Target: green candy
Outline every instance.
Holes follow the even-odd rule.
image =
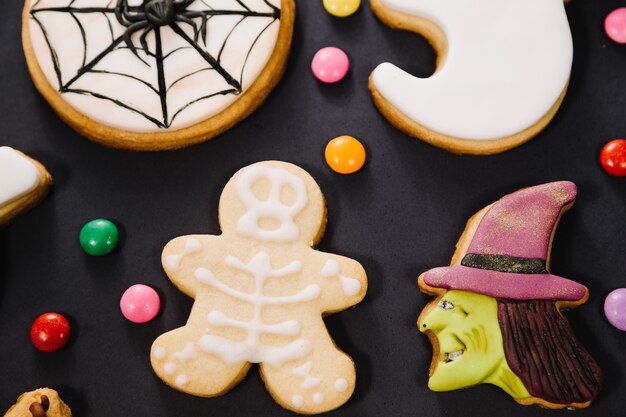
[[[104,219],[96,219],[85,224],[81,230],[79,239],[81,247],[86,253],[95,256],[101,256],[109,254],[116,248],[119,237],[119,233],[115,224],[108,220]]]

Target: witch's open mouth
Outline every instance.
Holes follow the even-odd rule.
[[[453,362],[457,360],[463,355],[465,351],[463,350],[458,350],[458,351],[447,353],[443,355],[443,359],[442,362],[447,363]]]

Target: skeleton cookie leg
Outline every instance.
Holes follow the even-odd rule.
[[[260,369],[262,377],[268,390],[277,402],[285,408],[300,413],[309,414],[326,412],[334,409],[345,403],[352,395],[355,385],[355,367],[351,358],[337,348],[324,328],[324,335],[316,334],[312,337],[307,337],[312,343],[311,354],[301,359],[287,362],[279,366],[274,366],[267,364],[261,364]]]
[[[235,386],[238,382],[244,378],[251,364],[245,363],[233,365],[226,364],[217,356],[203,352],[199,347],[198,343],[203,334],[191,326],[185,326],[166,333],[157,338],[151,348],[151,363],[156,374],[167,384],[179,390],[193,395],[209,397],[223,394]]]

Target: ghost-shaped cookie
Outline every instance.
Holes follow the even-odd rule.
[[[372,9],[383,22],[396,29],[413,31],[425,35],[438,54],[437,71],[429,78],[419,78],[391,63],[382,63],[372,72],[369,84],[376,106],[393,125],[410,135],[455,153],[484,155],[502,152],[522,144],[536,135],[552,120],[562,101],[569,82],[573,56],[573,41],[562,0],[371,0]]]

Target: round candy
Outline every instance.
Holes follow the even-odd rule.
[[[621,288],[613,291],[606,298],[604,306],[604,311],[607,318],[610,323],[619,330],[626,331],[626,288]]]
[[[63,316],[57,313],[50,312],[41,315],[32,323],[30,334],[31,340],[34,346],[38,349],[45,352],[51,352],[59,350],[68,342],[70,335],[70,326],[68,320]]]
[[[615,9],[615,10],[608,14],[605,20],[605,30],[610,39],[618,43],[622,44],[626,44],[626,7]]]
[[[611,175],[616,176],[626,176],[626,140],[620,139],[609,141],[603,148],[600,155],[600,162],[605,171]]]
[[[334,83],[343,79],[349,70],[350,64],[349,59],[345,52],[338,48],[334,47],[327,47],[319,50],[313,58],[311,66],[313,73],[318,80],[327,83]]]
[[[97,256],[107,255],[113,251],[117,245],[119,237],[119,233],[117,227],[111,221],[104,219],[95,219],[84,225],[80,233],[80,243],[83,250],[90,255]]]
[[[124,293],[120,301],[120,308],[125,318],[134,323],[144,323],[153,319],[158,313],[160,309],[160,298],[157,292],[151,287],[141,284],[137,284],[128,288]]]
[[[327,145],[325,151],[325,158],[327,163],[331,169],[338,173],[345,174],[350,174],[358,171],[364,165],[366,158],[366,152],[364,147],[356,138],[349,136],[342,136],[332,139]]]
[[[345,17],[349,16],[353,14],[357,11],[360,6],[360,0],[323,0],[323,5],[327,12],[334,16],[339,17]]]

